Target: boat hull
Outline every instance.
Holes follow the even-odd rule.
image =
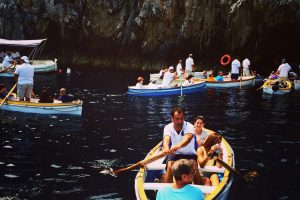
[[[26,113],[47,114],[59,114],[76,115],[80,116],[82,113],[82,103],[81,101],[76,103],[40,103],[26,102],[12,101],[8,101],[3,104],[3,105],[1,109],[9,111],[20,112]]]
[[[218,88],[223,88],[238,87],[253,86],[255,83],[255,76],[247,76],[249,77],[244,77],[243,76],[242,81],[231,81],[230,78],[224,78],[224,81],[207,81],[207,87]]]
[[[128,87],[128,91],[127,94],[131,96],[157,96],[176,95],[180,95],[181,93],[181,87],[171,88],[167,88],[149,89],[145,88],[141,89],[138,89],[133,86],[134,87]],[[204,89],[206,85],[206,83],[204,82],[199,82],[201,83],[197,83],[190,86],[183,86],[182,89],[182,93],[184,94],[188,94],[198,92]]]
[[[273,84],[274,84],[278,81],[276,80],[268,80],[263,84],[262,88],[263,86],[263,93],[275,95],[284,95],[290,93],[292,89],[292,83],[290,81],[286,81],[287,85],[287,87],[285,88],[281,88],[281,87],[277,90],[273,90]]]
[[[149,193],[148,190],[153,191],[166,186],[168,183],[154,183],[153,181],[155,177],[157,178],[165,168],[165,164],[161,164],[164,159],[165,158],[161,158],[160,160],[152,162],[145,166],[140,168],[140,169],[136,176],[135,181],[135,192],[137,200],[144,200],[155,199],[155,196],[151,195],[155,192]],[[218,186],[213,186],[193,185],[199,188],[207,195],[205,199],[210,199],[223,200],[227,199],[230,189],[234,180],[233,174],[228,170],[224,168],[220,168],[209,166],[204,167],[206,168],[199,168],[199,170],[205,172],[212,172],[217,169],[220,173],[224,173],[223,178]],[[221,145],[223,149],[224,155],[223,159],[227,164],[233,168],[235,167],[234,153],[230,146],[224,138]],[[148,154],[145,158],[155,155],[161,151],[160,149],[161,143],[157,144]]]
[[[294,85],[295,90],[300,90],[300,80],[295,80]]]

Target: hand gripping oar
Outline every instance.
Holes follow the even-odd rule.
[[[16,87],[17,85],[17,83],[16,83],[6,96],[2,101],[0,104],[0,109],[6,100],[10,95]]]
[[[151,156],[146,158],[145,159],[138,162],[134,164],[127,167],[116,170],[111,169],[113,168],[105,169],[101,170],[100,173],[105,174],[107,174],[115,176],[123,172],[128,171],[137,167],[144,166],[161,158],[171,154],[174,151],[167,150],[165,151],[163,151],[156,155]]]
[[[220,159],[216,156],[215,155],[213,159],[220,163],[222,166],[231,172],[234,173],[240,177],[247,182],[249,182],[253,180],[257,175],[258,177],[258,173],[255,171],[248,172],[246,175],[243,175],[238,171],[227,164],[227,163]]]

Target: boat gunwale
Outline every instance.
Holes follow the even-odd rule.
[[[139,171],[135,179],[135,187],[138,192],[138,194],[136,194],[137,199],[144,200],[148,200],[147,196],[145,192],[144,187],[145,173],[147,173],[145,166],[142,166]],[[225,168],[224,175],[222,180],[219,184],[214,191],[204,198],[207,200],[211,200],[214,199],[225,189],[227,184],[230,180],[232,174],[229,170]],[[233,157],[233,153],[231,149],[229,144],[223,136],[222,143],[224,144],[227,151],[228,152],[227,163],[230,166],[232,166]],[[150,156],[154,154],[161,145],[162,142],[160,142],[153,148],[152,148],[145,158],[145,159]],[[204,129],[210,132],[215,132],[206,128]]]

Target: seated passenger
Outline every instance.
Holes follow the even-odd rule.
[[[208,75],[210,76],[207,78],[207,81],[215,81],[213,73],[212,73]]]
[[[175,200],[178,199],[197,200],[201,200],[205,198],[204,194],[200,189],[188,184],[192,183],[195,172],[195,170],[192,162],[186,159],[180,159],[175,162],[172,167],[173,177],[174,177],[174,181],[172,184],[162,188],[158,190],[156,198],[156,200],[167,200],[171,199]]]
[[[158,85],[156,85],[156,81],[154,80],[150,82],[147,87],[149,89],[157,89],[158,87]]]
[[[168,67],[162,67],[159,73],[159,79],[161,79],[162,80],[164,76],[164,74],[168,71]]]
[[[222,165],[214,160],[213,157],[216,156],[221,160],[223,160],[223,152],[221,146],[222,137],[218,134],[216,133],[212,133],[208,135],[208,136],[205,140],[202,146],[197,149],[198,162],[199,164],[202,168],[206,166],[206,165],[211,166],[216,166],[220,168],[222,167]],[[215,173],[204,173],[203,175],[206,177],[210,178],[211,185],[216,187],[219,183],[219,178],[217,174]]]
[[[138,77],[137,81],[139,82],[137,82],[135,87],[139,89],[144,88],[143,84],[144,78],[142,77]]]
[[[47,89],[44,88],[41,92],[41,94],[39,96],[39,101],[37,102],[42,103],[53,103],[54,101],[52,96],[50,96],[47,90]]]
[[[198,147],[201,147],[203,144],[206,138],[208,137],[209,133],[210,132],[208,132],[204,130],[203,130],[205,123],[205,118],[202,116],[197,116],[194,120],[194,126]]]
[[[8,92],[7,91],[7,85],[3,84],[0,84],[0,98],[3,99],[7,96]]]
[[[60,91],[60,97],[59,95],[58,100],[62,101],[63,103],[66,102],[72,102],[74,99],[74,97],[69,95],[67,95],[66,90],[65,88],[61,88]]]
[[[182,85],[184,86],[188,86],[193,84],[193,80],[192,79],[193,75],[188,75],[188,76],[185,81],[184,81]]]
[[[170,66],[168,71],[166,72],[165,72],[162,83],[162,87],[166,88],[171,87],[171,82],[175,79],[176,75],[176,73],[174,73],[174,67],[172,66]]]
[[[219,75],[215,77],[215,80],[218,81],[224,81],[223,75],[222,71],[219,71],[218,74]]]

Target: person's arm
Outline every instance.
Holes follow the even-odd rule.
[[[198,163],[202,169],[203,168],[204,168],[206,164],[210,158],[209,156],[208,158],[207,154],[206,156],[203,150],[203,148],[198,148],[197,151],[197,155]]]
[[[183,138],[181,142],[177,144],[172,148],[175,148],[177,150],[184,147],[189,144],[192,139],[194,136],[192,133],[186,133]]]
[[[170,136],[166,135],[163,137],[163,150],[169,150],[169,148],[170,140],[171,140]]]

